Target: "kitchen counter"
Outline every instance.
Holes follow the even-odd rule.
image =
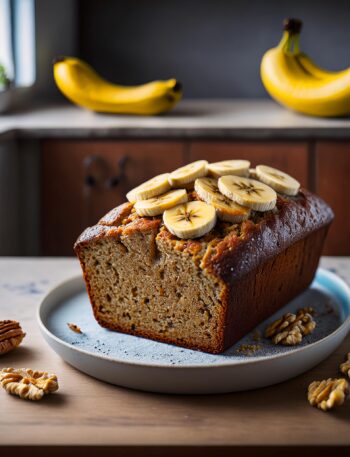
[[[334,446],[350,446],[350,402],[327,414],[309,406],[306,397],[307,386],[312,380],[327,378],[337,373],[339,364],[350,349],[350,335],[328,359],[310,371],[291,380],[278,385],[254,391],[212,396],[172,396],[139,392],[110,385],[86,376],[64,362],[48,346],[40,335],[35,315],[38,304],[46,293],[59,282],[80,273],[80,268],[76,259],[62,258],[0,258],[0,319],[15,319],[20,321],[27,335],[19,349],[1,357],[1,367],[25,367],[57,373],[61,389],[37,403],[21,400],[0,390],[0,452],[6,456],[10,446],[17,447],[26,445],[25,455],[68,456],[82,452],[86,455],[98,455],[99,452],[119,451],[118,456],[170,456],[221,455],[242,455],[295,456],[295,449],[289,446],[310,446],[309,452],[299,455],[327,455]],[[329,257],[322,259],[322,266],[336,272],[350,285],[350,257]],[[104,451],[87,446],[107,446]],[[64,450],[52,450],[53,445],[63,446]]]
[[[136,138],[140,137],[165,138],[224,138],[275,139],[350,138],[350,118],[342,119],[328,119],[307,117],[288,111],[271,100],[184,100],[171,112],[166,115],[151,117],[99,114],[87,111],[68,103],[48,105],[34,105],[24,111],[0,116],[0,138],[40,138],[44,137],[112,138]]]

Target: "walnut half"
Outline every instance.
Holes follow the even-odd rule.
[[[0,321],[0,355],[4,354],[14,349],[19,346],[26,334],[23,331],[20,325],[17,321],[9,320]]]
[[[0,371],[0,384],[8,393],[16,395],[23,399],[36,400],[40,400],[44,395],[58,390],[58,385],[57,378],[55,375],[23,368],[21,369],[5,368]]]
[[[348,353],[347,356],[347,360],[343,363],[340,366],[340,371],[344,374],[348,376],[350,379],[350,353]]]
[[[349,384],[347,380],[342,378],[336,379],[328,378],[330,379],[319,381],[315,381],[310,384],[308,388],[308,399],[310,404],[319,408],[325,411],[329,410],[344,403],[349,393]]]
[[[304,310],[306,309],[301,309],[296,313],[298,314],[288,313],[281,317],[268,326],[265,332],[265,336],[272,339],[274,344],[293,345],[299,344],[304,336],[312,332],[315,328],[316,324],[311,315]]]

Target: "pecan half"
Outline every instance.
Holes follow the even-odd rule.
[[[20,322],[9,320],[0,321],[0,355],[8,352],[14,349],[19,346],[26,334],[23,331],[19,323]]]

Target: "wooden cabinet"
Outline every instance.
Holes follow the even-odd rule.
[[[155,175],[177,168],[185,163],[185,147],[182,142],[146,141],[102,141],[46,140],[41,143],[41,250],[43,255],[73,255],[72,247],[77,237],[85,227],[95,224],[105,213],[125,200],[125,195],[127,191]]]
[[[197,141],[191,143],[190,150],[190,160],[206,159],[209,161],[217,161],[231,159],[245,159],[250,160],[252,167],[261,164],[267,164],[275,167],[287,172],[300,181],[303,186],[309,187],[309,168],[308,164],[309,156],[309,148],[307,142],[260,142],[208,141]]]
[[[249,159],[253,167],[261,162],[286,171],[299,180],[303,186],[315,191],[331,205],[335,213],[336,218],[330,231],[324,253],[330,255],[350,255],[350,204],[348,200],[350,192],[350,142],[322,141],[318,142],[286,141],[238,141],[232,140],[168,141],[146,140],[133,141],[69,140],[45,140],[41,145],[41,252],[45,255],[73,255],[72,247],[75,240],[85,227],[95,224],[102,215],[125,200],[125,195],[128,190],[155,175],[172,170],[186,163],[203,158],[212,161],[238,158]]]
[[[327,240],[324,253],[328,255],[350,255],[350,155],[350,142],[323,141],[316,144],[315,157],[315,173],[316,193],[320,195],[332,208],[335,214],[335,218],[330,230]]]

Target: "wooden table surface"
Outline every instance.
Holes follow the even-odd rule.
[[[308,446],[304,453],[298,455],[329,455],[330,446],[350,446],[350,400],[342,407],[329,413],[324,413],[309,406],[306,397],[307,386],[312,380],[326,378],[337,375],[339,365],[350,350],[350,334],[331,357],[310,371],[296,378],[278,385],[254,391],[208,396],[176,396],[146,393],[113,386],[88,377],[67,364],[49,348],[41,336],[36,321],[36,310],[42,298],[55,284],[81,272],[76,259],[58,259],[0,258],[0,319],[14,319],[20,321],[27,335],[19,349],[0,358],[0,367],[25,367],[57,373],[61,390],[37,402],[23,401],[0,390],[0,451],[8,451],[8,446],[27,446],[25,455],[62,455],[62,447],[54,449],[50,446],[63,446],[65,456],[76,454],[78,445],[86,456],[97,452],[96,446],[105,446],[105,453],[118,450],[118,456],[145,455],[238,455],[295,455],[295,446]],[[322,266],[334,270],[350,284],[350,258],[322,258]]]

